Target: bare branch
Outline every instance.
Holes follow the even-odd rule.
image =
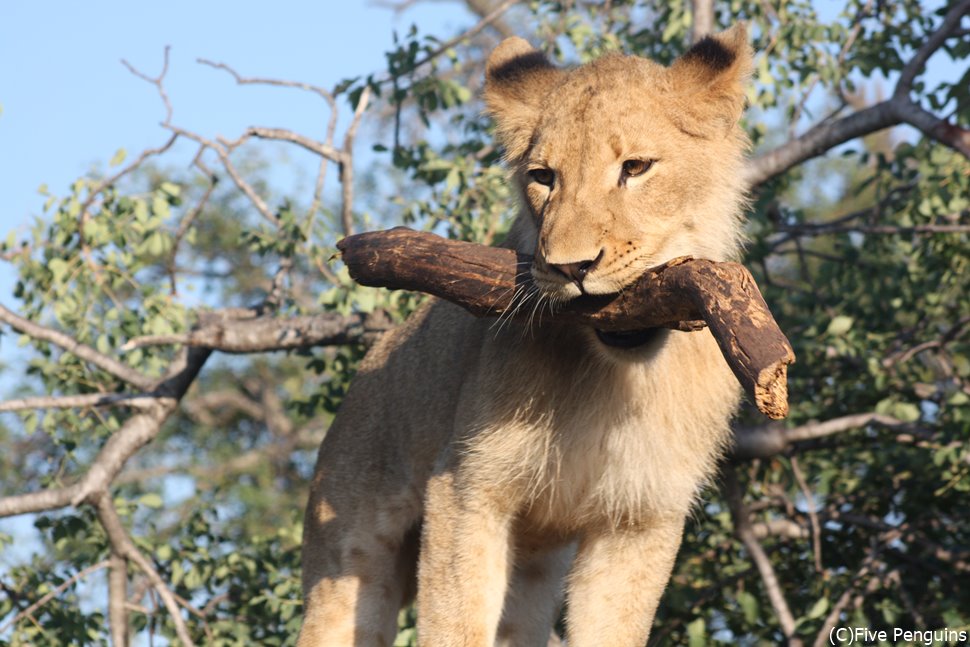
[[[351,236],[354,230],[352,217],[353,197],[353,144],[363,114],[367,107],[370,97],[370,87],[366,85],[359,98],[352,122],[346,133],[339,168],[342,193],[342,201],[341,220],[344,236]]]
[[[690,34],[691,43],[695,43],[713,32],[714,22],[713,0],[691,0],[692,24]]]
[[[760,540],[769,537],[783,537],[781,538],[800,540],[809,539],[811,534],[808,529],[789,519],[785,518],[781,518],[750,524],[750,529],[754,537]]]
[[[200,135],[166,122],[165,127],[171,131],[197,142],[214,151],[219,158],[227,173],[236,185],[252,203],[263,217],[276,226],[278,221],[275,215],[249,183],[244,180],[233,164],[229,156],[229,151],[244,142],[247,136],[245,135],[235,142],[230,143],[223,140],[217,141],[210,140]]]
[[[127,600],[127,560],[117,551],[113,551],[110,559],[111,565],[108,576],[109,603],[108,614],[110,632],[113,647],[128,647],[129,639],[128,617],[126,608]]]
[[[781,424],[768,424],[760,427],[735,430],[735,446],[732,454],[735,459],[744,460],[769,457],[783,452],[793,443],[825,437],[869,425],[876,425],[892,429],[904,429],[908,424],[889,416],[873,412],[848,415],[822,422],[813,422],[787,430]]]
[[[196,60],[200,64],[223,70],[232,75],[238,84],[243,85],[251,84],[258,85],[268,85],[282,87],[294,88],[316,93],[325,100],[332,109],[335,108],[335,99],[332,93],[321,87],[306,83],[300,82],[268,78],[250,77],[243,77],[227,64],[214,62],[204,58],[200,58]]]
[[[0,402],[0,412],[34,409],[63,408],[82,408],[120,405],[135,408],[144,408],[155,403],[157,397],[150,394],[131,394],[115,393],[111,394],[96,393],[79,395],[30,397]]]
[[[137,69],[122,58],[121,62],[132,74],[156,86],[166,110],[166,117],[164,123],[170,123],[173,112],[172,106],[164,86],[164,80],[168,70],[169,62],[170,46],[166,46],[164,49],[162,70],[157,77],[150,77]]]
[[[821,559],[821,530],[816,509],[817,505],[815,499],[799,466],[797,458],[792,455],[789,459],[793,475],[806,501],[806,510],[810,521],[812,533],[813,556],[816,572],[821,574],[823,570]]]
[[[736,534],[745,547],[757,569],[782,630],[787,639],[789,647],[801,647],[803,643],[795,634],[795,621],[770,560],[752,530],[747,510],[743,503],[740,487],[733,470],[729,468],[724,473],[724,490],[734,521]]]
[[[0,304],[0,321],[5,322],[14,329],[35,339],[49,342],[76,356],[81,359],[92,364],[118,378],[145,391],[150,391],[154,385],[155,380],[130,367],[87,346],[78,342],[67,334],[37,324],[19,316]]]
[[[247,129],[246,133],[257,138],[284,141],[296,144],[309,151],[333,162],[344,163],[349,161],[347,151],[338,150],[333,147],[286,129],[260,127],[252,126]]]
[[[782,226],[778,228],[778,232],[794,234],[799,237],[819,236],[844,233],[853,233],[883,235],[941,234],[959,234],[970,233],[970,225],[950,224],[929,224],[906,226],[882,225],[842,225],[826,223],[806,223],[801,225],[791,226]]]
[[[107,491],[101,491],[92,497],[99,521],[104,528],[114,552],[137,565],[147,577],[164,603],[171,616],[175,626],[176,634],[183,645],[190,647],[194,645],[173,593],[146,557],[140,552],[127,534],[115,509],[112,498]]]
[[[172,295],[177,295],[177,283],[176,279],[177,261],[180,246],[182,241],[195,221],[205,208],[217,184],[217,177],[202,163],[200,158],[206,148],[201,145],[193,162],[208,178],[209,183],[203,195],[192,209],[181,218],[175,233],[170,256],[167,265],[170,281]]]
[[[14,626],[22,619],[31,615],[46,604],[85,577],[99,570],[107,568],[111,565],[110,559],[107,559],[87,567],[79,571],[20,612],[2,626],[0,626],[0,635],[4,634],[7,630]]]
[[[228,353],[246,353],[288,350],[318,346],[343,345],[362,342],[366,343],[392,326],[390,320],[381,313],[342,315],[334,313],[325,313],[283,319],[267,316],[254,316],[243,318],[233,318],[215,313],[196,329],[182,335],[158,335],[135,338],[123,346],[122,350],[127,351],[146,346],[175,344],[212,349]]]

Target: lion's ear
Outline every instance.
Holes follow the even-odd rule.
[[[674,113],[679,127],[690,134],[707,138],[727,134],[739,121],[745,105],[745,87],[753,65],[753,53],[748,41],[745,23],[739,23],[730,29],[701,39],[671,65],[669,72],[674,99],[678,105]]]
[[[522,38],[510,37],[498,45],[488,58],[486,69],[486,81],[484,95],[488,113],[495,119],[498,138],[505,147],[507,157],[511,160],[519,160],[528,149],[532,135],[538,122],[545,97],[557,81],[561,72],[550,63],[546,57]]]

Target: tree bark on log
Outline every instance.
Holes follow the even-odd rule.
[[[558,306],[550,317],[557,321],[581,323],[608,332],[660,327],[689,331],[709,327],[730,367],[758,408],[769,418],[779,419],[787,416],[787,366],[795,360],[792,348],[772,316],[750,272],[740,264],[680,257],[649,270],[633,285],[618,294],[599,296],[584,295]],[[531,316],[531,311],[518,313],[513,308],[524,292],[535,290],[529,270],[533,257],[512,250],[444,239],[435,235],[400,227],[386,231],[370,232],[347,237],[336,244],[352,278],[362,285],[425,292],[459,305],[476,316]]]

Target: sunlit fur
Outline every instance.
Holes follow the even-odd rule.
[[[619,292],[648,267],[682,254],[723,260],[737,255],[743,194],[740,172],[746,141],[738,125],[751,58],[742,26],[700,44],[669,68],[635,57],[609,56],[574,70],[558,70],[520,38],[504,41],[489,58],[485,98],[524,205],[512,228],[508,244],[537,258],[529,271],[539,288],[514,294],[515,319],[479,320],[448,303],[431,302],[369,352],[321,448],[306,516],[303,558],[306,608],[300,646],[387,645],[393,640],[397,608],[413,596],[416,570],[420,640],[427,645],[544,645],[566,592],[569,598],[567,637],[570,647],[643,645],[674,560],[686,515],[724,448],[740,390],[709,332],[663,332],[642,348],[622,350],[602,345],[590,328],[552,323],[551,311],[580,292],[580,286],[552,266],[600,259],[581,282],[583,292]],[[632,158],[654,162],[641,176],[622,178],[622,162]],[[537,183],[528,172],[538,167],[554,171],[552,186]]]

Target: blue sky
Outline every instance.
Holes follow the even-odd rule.
[[[165,142],[166,132],[157,126],[165,114],[154,88],[131,75],[119,62],[123,58],[152,76],[160,70],[165,45],[172,47],[167,85],[178,124],[208,135],[237,136],[242,129],[253,124],[286,126],[302,132],[322,132],[326,112],[320,100],[299,91],[235,86],[228,74],[195,63],[199,57],[227,63],[242,74],[299,80],[330,88],[341,79],[383,70],[383,52],[390,47],[393,29],[404,33],[413,21],[425,32],[447,36],[476,20],[456,2],[420,3],[400,16],[367,0],[301,2],[282,0],[272,3],[173,0],[165,3],[95,0],[86,2],[12,1],[0,3],[0,191],[0,238],[41,212],[43,201],[36,188],[45,182],[57,195],[95,163],[104,163],[122,146],[130,155]]]

